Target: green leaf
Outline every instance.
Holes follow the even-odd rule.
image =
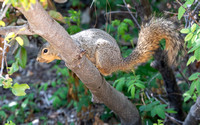
[[[195,59],[195,56],[191,56],[188,61],[187,64],[187,66],[195,61],[196,57]]]
[[[130,85],[128,88],[128,92],[130,92],[132,88],[133,86],[134,88],[134,84]]]
[[[167,111],[165,112],[172,113],[176,113],[178,112],[173,110],[175,109],[171,108],[169,108],[165,110]]]
[[[187,41],[188,41],[193,37],[193,33],[189,32],[191,33],[187,34],[184,40]]]
[[[198,29],[197,32],[198,35],[200,33],[200,29]]]
[[[165,119],[165,113],[164,109],[163,109],[158,106],[156,108],[156,113],[160,118]]]
[[[71,25],[67,30],[70,35],[73,34],[74,34],[81,31],[80,27],[79,27],[75,25]]]
[[[192,38],[191,42],[194,43],[197,39],[197,34],[195,34]]]
[[[112,21],[112,26],[116,26],[120,25],[120,20],[116,20]]]
[[[191,27],[191,31],[194,32],[196,30],[197,24],[194,23]]]
[[[154,107],[151,111],[151,117],[155,117],[156,113],[156,107]]]
[[[192,83],[189,90],[190,95],[192,95],[196,87],[196,82],[195,81],[193,82]]]
[[[5,24],[4,22],[0,20],[0,26],[3,26],[4,28]]]
[[[26,66],[27,60],[27,53],[24,47],[19,47],[17,50],[15,57],[16,60],[19,59],[19,65],[23,68],[27,67]]]
[[[187,0],[185,4],[188,5],[192,5],[194,1],[195,0]]]
[[[4,85],[3,87],[7,89],[8,88],[12,87],[12,83],[13,85],[12,81],[14,81],[10,78],[9,78],[7,79],[6,79],[3,81]]]
[[[180,31],[180,32],[184,34],[186,34],[190,32],[191,31],[187,28],[185,28]]]
[[[199,79],[196,83],[196,88],[199,96],[200,92],[200,82]]]
[[[180,20],[184,14],[186,10],[181,6],[178,10],[178,19]]]
[[[20,37],[16,37],[16,41],[18,42],[20,46],[23,46],[24,43],[22,38]]]
[[[118,91],[122,91],[125,84],[125,81],[123,80],[121,80],[117,83],[116,88]]]
[[[191,81],[195,80],[199,78],[200,74],[198,71],[197,73],[193,73],[188,79]]]
[[[0,113],[0,118],[6,118],[7,116],[5,112],[1,110]]]
[[[145,87],[143,84],[139,83],[135,83],[135,85],[141,89],[144,89]]]
[[[133,86],[131,90],[131,97],[134,98],[135,96],[135,87]]]
[[[11,121],[7,121],[9,122],[5,123],[5,125],[17,125]]]
[[[190,95],[189,91],[188,91],[183,94],[184,100],[184,102],[188,101],[191,97],[191,93]]]
[[[11,75],[15,72],[19,70],[18,60],[15,60],[17,61],[13,63],[11,67],[8,67],[8,71],[9,69],[8,74]]]
[[[132,20],[130,19],[126,19],[128,18],[125,19],[122,21],[128,24],[133,27],[134,27],[134,24]]]
[[[188,53],[192,52],[199,48],[200,48],[200,39],[198,39],[194,42],[196,43],[193,43],[193,47],[188,51]]]
[[[121,37],[126,41],[130,41],[132,38],[133,37],[129,34],[126,34]]]
[[[118,27],[118,34],[123,35],[124,35],[127,30],[128,32],[128,25],[126,23],[122,22]]]
[[[28,106],[29,101],[28,97],[27,100],[26,98],[24,102],[23,100],[23,103],[21,105],[22,108],[26,108],[27,104]]]
[[[30,87],[26,84],[21,84],[15,83],[13,87],[12,86],[12,91],[14,95],[18,96],[22,96],[26,95],[25,91],[26,89],[30,89]]]
[[[194,55],[197,61],[199,61],[200,59],[200,48],[199,48],[195,50]]]

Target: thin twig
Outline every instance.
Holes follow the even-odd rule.
[[[193,17],[191,12],[188,12],[189,16],[189,18],[190,16],[192,20],[195,21],[196,24],[200,26],[200,25],[197,21],[197,20],[193,18],[195,17]],[[186,11],[186,13],[188,9],[184,7],[182,3],[178,0],[176,0],[178,4],[180,4]]]
[[[4,10],[1,10],[0,19],[1,20],[4,18],[7,11],[11,4],[7,4]],[[3,12],[2,13],[2,11],[3,11]]]
[[[109,14],[122,13],[129,13],[129,11],[111,11],[106,13],[105,12],[104,16]],[[136,13],[134,12],[130,12],[134,14]]]
[[[8,45],[6,40],[4,40],[3,43],[4,43],[4,47],[2,51],[2,61],[0,74],[2,77],[3,73],[4,65],[4,61],[6,50]]]
[[[184,74],[178,69],[177,69],[180,74],[187,84],[190,85],[191,84],[188,79],[189,78],[186,78]]]
[[[136,19],[132,14],[130,10],[127,5],[126,1],[124,0],[123,1],[124,3],[126,8],[127,8],[128,11],[131,16],[138,27],[141,29],[141,27]]]
[[[14,26],[0,27],[0,33],[1,35],[5,35],[10,32],[13,32],[18,34],[19,35],[34,35],[35,33],[30,29],[28,24],[23,24],[25,25],[18,26]]]
[[[164,114],[171,120],[178,123],[183,124],[183,121],[178,120],[171,116],[167,113]]]

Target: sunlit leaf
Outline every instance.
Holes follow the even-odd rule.
[[[5,26],[5,22],[4,22],[0,20],[0,26],[4,26],[3,27]]]
[[[180,32],[186,34],[190,32],[191,31],[187,28],[182,29]]]
[[[36,0],[30,0],[31,3],[34,4],[36,3]]]
[[[184,40],[187,41],[188,41],[193,37],[193,33],[189,32],[191,33],[187,34]]]
[[[16,41],[21,45],[19,46],[23,46],[24,44],[23,39],[20,37],[16,37]]]
[[[12,79],[10,78],[3,81],[4,86],[2,87],[6,88],[6,89],[11,87],[12,85]]]
[[[186,10],[181,6],[178,10],[178,19],[180,20],[184,14]]]
[[[200,48],[199,48],[195,50],[194,55],[197,61],[199,61],[200,59]]]
[[[9,41],[15,37],[15,33],[14,32],[10,32],[7,36],[6,34],[5,40],[9,42],[11,42]]]
[[[194,32],[196,30],[197,24],[194,23],[191,27],[191,31]]]
[[[18,59],[16,62],[12,63],[12,66],[7,68],[9,69],[7,70],[9,70],[8,73],[10,75],[19,70]]]
[[[188,79],[191,81],[195,80],[200,77],[200,73],[198,71],[197,73],[193,73]]]
[[[22,96],[26,95],[25,91],[26,89],[30,89],[30,87],[26,84],[21,84],[15,83],[13,87],[12,86],[12,91],[14,95],[18,96]]]

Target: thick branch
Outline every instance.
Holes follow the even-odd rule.
[[[21,26],[13,26],[1,27],[0,29],[0,33],[1,35],[5,35],[11,32],[14,32],[15,34],[22,35],[34,35],[34,32],[30,30],[30,29],[27,24],[25,24]]]
[[[123,124],[132,125],[140,125],[141,123],[139,114],[137,109],[124,95],[117,91],[105,81],[105,80],[101,75],[94,65],[82,54],[82,50],[81,49],[77,44],[77,42],[74,42],[64,28],[51,18],[43,8],[37,1],[28,11],[26,11],[22,8],[18,8],[24,15],[27,19],[31,29],[35,33],[40,35],[44,38],[52,45],[57,49],[62,58],[70,69],[77,74],[77,75],[81,80],[90,90],[96,97],[116,113],[120,118]]]
[[[190,109],[189,113],[186,118],[183,124],[184,125],[199,125],[200,121],[200,97],[198,97],[196,102]]]

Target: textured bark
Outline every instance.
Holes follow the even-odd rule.
[[[178,113],[174,114],[170,114],[170,116],[171,116],[177,120],[182,121],[184,121],[185,117],[184,113],[182,109],[182,104],[183,102],[182,95],[181,91],[180,91],[176,81],[175,76],[171,67],[169,65],[168,67],[167,58],[167,53],[161,50],[158,50],[154,56],[155,57],[155,61],[152,63],[152,67],[153,67],[158,70],[161,74],[163,78],[165,84],[166,92],[167,90],[167,95],[169,103],[169,108],[172,108]],[[173,124],[177,125],[178,122],[174,120],[169,120],[169,118],[165,124],[169,125],[173,125]]]
[[[112,110],[120,117],[122,124],[129,125],[140,125],[141,123],[140,117],[137,109],[124,95],[117,91],[111,86],[107,83],[103,76],[102,76],[94,65],[86,58],[82,52],[81,48],[74,42],[64,28],[51,18],[43,8],[37,1],[36,4],[32,5],[30,9],[26,11],[22,8],[18,8],[23,14],[26,18],[28,22],[30,28],[32,32],[41,36],[57,49],[60,54],[62,58],[65,62],[68,68],[71,69],[90,90],[96,97]]]
[[[200,97],[198,97],[196,102],[190,109],[189,113],[186,118],[183,124],[184,125],[199,125],[200,121]]]

